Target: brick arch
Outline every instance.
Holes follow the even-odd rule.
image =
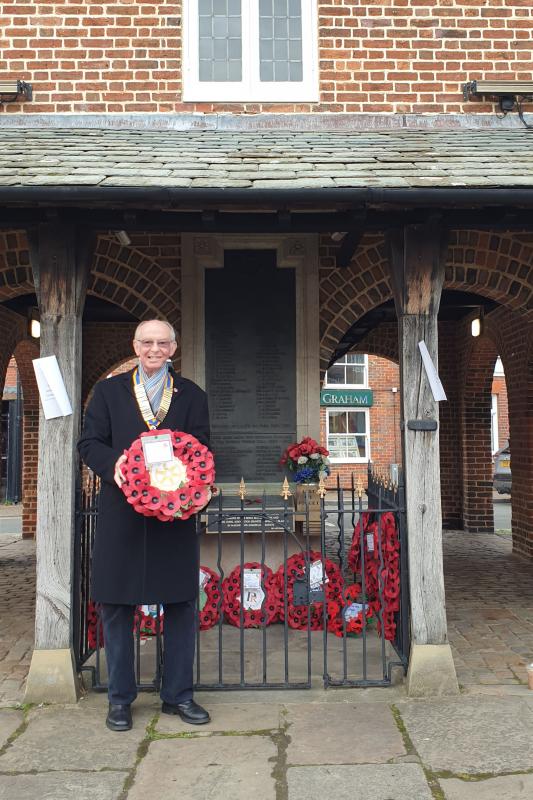
[[[398,327],[396,323],[384,323],[375,328],[350,351],[372,355],[387,359],[397,364],[399,363],[398,346]]]
[[[533,321],[533,241],[528,241],[528,237],[515,234],[471,230],[473,231],[453,231],[451,234],[446,267],[445,288],[473,292],[495,300],[504,307],[525,312]]]
[[[133,246],[124,247],[118,244],[111,236],[100,236],[97,241],[88,289],[89,293],[123,308],[139,320],[149,318],[165,318],[179,331],[180,325],[180,278],[179,271],[175,269],[162,269],[155,259],[146,255],[141,249]]]
[[[533,238],[525,234],[499,233],[471,230],[473,231],[451,231],[446,266],[444,288],[470,292],[495,300],[506,308],[523,311],[533,321]],[[335,251],[322,243],[321,248],[320,294],[321,338],[320,344],[321,368],[325,369],[333,351],[348,329],[365,314],[392,296],[388,275],[388,258],[384,239],[368,236],[363,241],[349,267],[344,270],[333,269]]]
[[[39,433],[39,401],[37,385],[32,363],[32,359],[39,357],[39,346],[36,340],[26,338],[20,341],[15,348],[13,354],[16,361],[22,387],[23,396],[22,495],[23,512],[22,517],[22,532],[23,538],[31,538],[35,536],[37,509],[37,477]]]
[[[82,402],[86,401],[96,382],[107,375],[119,364],[132,357],[132,340],[137,322],[129,323],[84,323],[83,328],[82,398]]]
[[[334,250],[324,252],[325,245],[321,247],[321,265],[319,281],[320,303],[320,347],[321,369],[325,370],[333,352],[347,330],[366,313],[392,297],[388,279],[388,260],[384,239],[366,235],[347,269],[341,270],[329,267],[334,265]]]
[[[25,231],[7,231],[0,233],[0,301],[10,299],[20,295],[33,293],[35,290],[30,262],[29,249]]]

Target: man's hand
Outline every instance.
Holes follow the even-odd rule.
[[[122,454],[117,460],[115,465],[114,472],[114,479],[116,484],[120,488],[126,479],[121,470],[121,465],[128,460],[126,454]]]

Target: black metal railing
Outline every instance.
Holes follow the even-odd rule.
[[[278,496],[241,488],[238,494],[220,492],[197,519],[201,562],[196,645],[195,680],[197,689],[249,689],[308,688],[320,681],[326,686],[389,686],[394,666],[406,669],[409,649],[407,550],[402,483],[394,487],[369,472],[368,499],[352,478],[350,487],[328,490],[315,486],[292,493],[286,483]],[[90,559],[98,510],[97,486],[93,482],[79,492],[76,535],[75,647],[79,668],[90,671],[94,689],[106,689],[101,624],[89,596]],[[164,608],[138,609],[135,626],[137,684],[140,690],[157,690],[160,684],[164,645]]]

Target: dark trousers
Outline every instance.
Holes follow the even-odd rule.
[[[174,704],[183,702],[193,697],[193,667],[195,644],[196,600],[167,604],[164,607],[164,656],[162,682],[160,696],[163,701]],[[100,604],[101,609],[108,676],[108,692],[109,702],[115,704],[131,704],[137,695],[134,665],[134,646],[133,623],[135,606],[128,605]]]

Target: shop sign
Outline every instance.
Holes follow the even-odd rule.
[[[346,390],[324,389],[321,391],[320,404],[323,406],[356,406],[371,407],[373,404],[373,390]]]

